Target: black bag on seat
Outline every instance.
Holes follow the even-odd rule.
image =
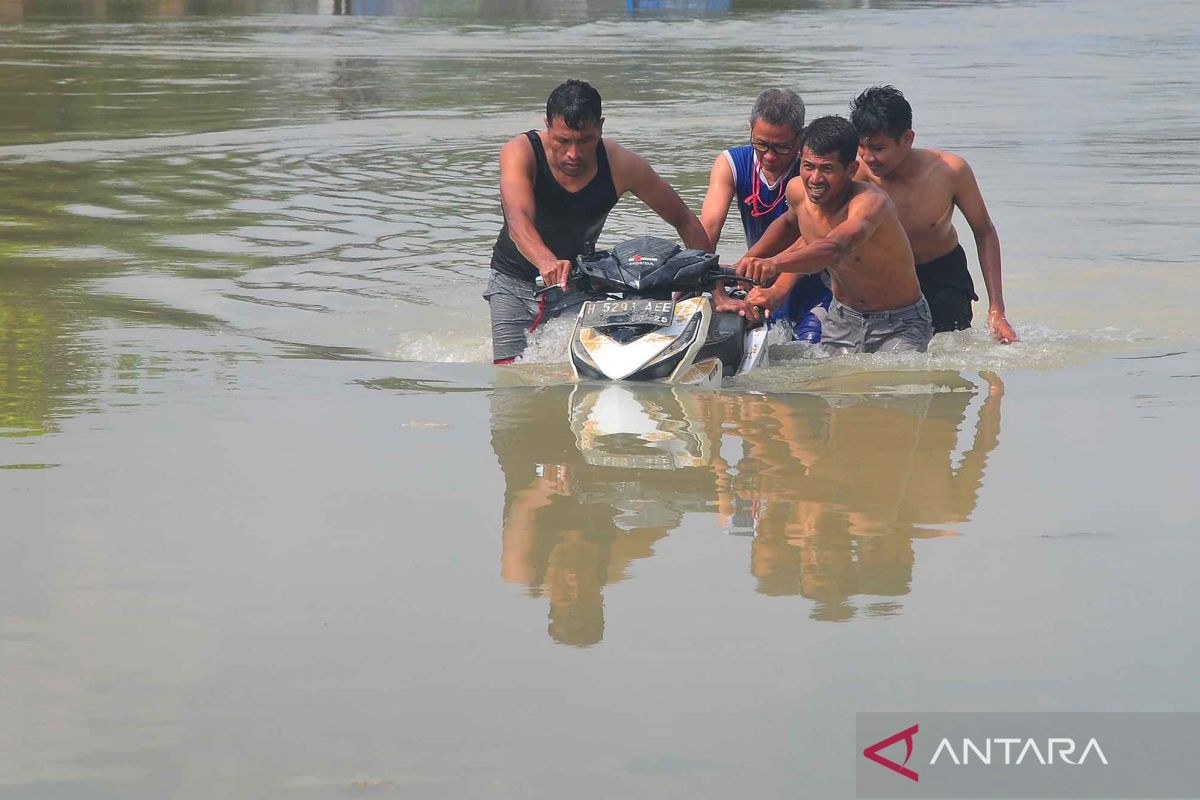
[[[700,291],[711,288],[712,277],[718,266],[718,256],[698,249],[683,249],[677,243],[657,237],[643,236],[620,243],[610,250],[579,256],[577,263],[582,273],[581,288],[593,292],[631,293],[646,297],[666,298],[675,291]]]

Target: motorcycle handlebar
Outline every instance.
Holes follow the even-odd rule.
[[[734,269],[727,267],[723,267],[718,270],[720,280],[729,280],[747,283],[754,286],[761,285],[758,280],[743,276],[738,275]]]
[[[532,295],[537,298],[554,288],[558,288],[557,284],[550,286],[546,286],[543,278],[540,274],[535,277],[534,283],[535,285],[535,290]],[[576,279],[579,275],[578,268],[573,266],[568,274],[568,284]]]
[[[731,267],[718,268],[712,273],[714,282],[727,280],[756,286],[760,285],[760,281],[747,277],[738,275]],[[546,286],[540,273],[535,278],[534,282],[535,286],[534,297],[539,297],[557,286]],[[573,266],[568,274],[568,283],[573,282],[580,277],[581,272],[577,266]]]

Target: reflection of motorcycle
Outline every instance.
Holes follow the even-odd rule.
[[[583,503],[607,504],[619,511],[612,521],[623,530],[660,527],[669,530],[677,526],[684,510],[704,511],[713,491],[712,466],[712,443],[696,407],[701,395],[711,394],[681,387],[623,384],[592,385],[580,384],[573,387],[569,401],[569,419],[576,446],[589,468],[582,469],[572,493]],[[653,480],[643,470],[654,470]]]
[[[767,361],[766,332],[764,325],[748,328],[744,318],[736,314],[715,312],[709,292],[722,280],[749,282],[718,266],[718,256],[653,237],[642,237],[621,243],[610,250],[579,257],[569,279],[572,285],[587,293],[605,297],[583,303],[569,345],[570,362],[576,379],[649,381],[719,387],[723,378],[743,374]],[[676,300],[677,294],[696,295]]]
[[[594,466],[665,470],[708,466],[712,447],[703,426],[686,413],[684,403],[674,388],[662,386],[627,387],[616,383],[602,386],[576,385],[571,393],[569,415],[577,446],[587,463]]]

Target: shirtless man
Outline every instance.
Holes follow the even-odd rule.
[[[917,264],[917,275],[932,312],[935,333],[970,328],[972,316],[971,301],[978,299],[952,219],[956,207],[963,213],[973,233],[989,302],[988,329],[992,336],[1005,345],[1019,339],[1006,318],[1002,287],[1000,243],[972,170],[966,161],[951,153],[929,149],[915,149],[911,107],[900,91],[891,86],[868,88],[853,101],[851,119],[860,134],[860,158],[868,168],[857,177],[883,188],[890,196],[910,240]]]
[[[933,332],[929,308],[920,290],[909,240],[886,193],[873,185],[852,179],[857,169],[858,133],[847,119],[835,116],[816,119],[806,130],[800,161],[800,181],[788,183],[789,211],[772,225],[756,245],[736,265],[739,274],[767,283],[783,272],[810,274],[827,268],[831,276],[833,298],[823,327],[822,346],[832,352],[870,352],[925,351]],[[800,239],[774,257],[759,257],[781,236],[774,228],[804,231]],[[758,287],[747,297],[748,302],[766,304],[769,291]]]
[[[500,192],[505,221],[493,249],[490,280],[484,295],[490,306],[494,364],[509,364],[526,350],[526,334],[543,320],[576,308],[587,298],[580,292],[567,288],[567,277],[574,258],[593,249],[609,212],[623,195],[631,192],[674,228],[687,247],[709,251],[708,237],[698,218],[689,210],[675,191],[640,157],[614,142],[602,139],[603,120],[600,94],[586,82],[571,79],[556,88],[547,99],[545,131],[530,130],[511,139],[500,149]],[[550,291],[535,298],[535,278],[540,274]]]

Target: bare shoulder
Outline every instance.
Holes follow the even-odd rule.
[[[930,149],[922,151],[927,155],[927,163],[930,168],[951,176],[960,176],[971,172],[970,166],[964,158],[948,151],[934,150]]]
[[[894,215],[894,206],[887,192],[873,183],[856,178],[851,185],[850,206],[868,213],[891,210]]]
[[[713,163],[712,170],[714,173],[727,174],[732,177],[733,173],[733,169],[730,162],[730,158],[728,154],[728,150],[722,150],[716,156]]]
[[[533,148],[526,134],[521,133],[508,140],[500,149],[500,158],[502,162],[509,161],[519,164],[526,162],[533,163]]]
[[[807,196],[802,180],[798,177],[788,181],[785,187],[785,194],[788,203],[792,208],[797,208],[804,204]]]
[[[629,191],[638,191],[638,187],[645,187],[658,176],[646,160],[624,146],[605,138],[603,144],[617,192],[622,195]]]
[[[873,174],[861,161],[860,164],[853,177],[855,181],[877,186],[881,185],[881,179]]]
[[[605,138],[603,144],[610,166],[615,175],[624,176],[634,174],[649,167],[648,161],[622,145],[609,139]]]
[[[532,151],[532,146],[527,133],[523,132],[512,137],[504,144],[502,149],[508,149],[510,150],[519,149]]]
[[[736,190],[736,174],[727,155],[728,151],[721,151],[715,158],[709,173],[709,194],[716,194],[724,198],[723,202],[728,202]]]

